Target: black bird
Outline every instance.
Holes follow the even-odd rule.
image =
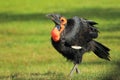
[[[110,60],[110,58],[109,53],[110,49],[102,44],[94,40],[94,39],[98,37],[98,32],[99,32],[97,28],[95,26],[97,23],[91,20],[87,20],[83,18],[80,18],[76,16],[72,18],[68,19],[67,19],[64,17],[58,14],[48,14],[47,17],[49,17],[55,24],[55,26],[51,32],[51,41],[54,48],[61,54],[66,58],[74,63],[74,66],[71,71],[69,75],[70,76],[72,76],[73,72],[76,70],[77,73],[79,73],[78,66],[78,64],[80,64],[82,60],[82,57],[85,52],[93,51],[98,57],[103,59],[111,61]]]

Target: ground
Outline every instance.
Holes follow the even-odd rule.
[[[74,80],[80,80],[78,79],[85,80],[120,80],[120,47],[119,48],[120,42],[119,44],[120,38],[120,5],[119,6],[120,1],[110,0],[99,0],[101,1],[93,0],[60,0],[61,1],[56,0],[52,0],[52,4],[50,0],[36,0],[32,1],[28,0],[19,0],[21,1],[13,0],[2,0],[4,1],[0,1],[0,80],[32,80],[36,79],[43,80],[70,80],[67,76],[73,66],[73,64],[60,55],[52,46],[50,42],[50,32],[54,25],[50,20],[45,17],[46,14],[51,13],[58,13],[63,15],[68,18],[75,16],[77,16],[96,21],[98,24],[97,26],[100,32],[97,40],[107,46],[111,49],[110,53],[111,59],[111,61],[106,61],[99,58],[95,56],[92,52],[84,54],[83,61],[79,66],[80,71],[80,74],[76,74],[71,78]]]

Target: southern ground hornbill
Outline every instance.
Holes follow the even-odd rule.
[[[97,28],[95,26],[97,23],[91,20],[87,20],[83,18],[80,18],[76,16],[72,18],[68,19],[67,19],[64,17],[58,14],[48,14],[47,17],[49,17],[55,24],[55,26],[51,32],[51,41],[54,48],[61,54],[66,58],[69,60],[71,60],[74,64],[74,65],[69,75],[69,76],[73,76],[72,75],[75,70],[78,74],[79,72],[78,68],[78,64],[80,64],[81,63],[83,54],[86,52],[92,51],[99,57],[106,60],[110,60],[109,57],[110,59],[109,52],[111,50],[102,44],[92,39],[94,39],[98,37],[98,32],[99,32]]]

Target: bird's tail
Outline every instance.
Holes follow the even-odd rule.
[[[110,49],[102,44],[96,41],[93,41],[92,44],[92,51],[99,57],[110,61],[110,54],[109,53]]]

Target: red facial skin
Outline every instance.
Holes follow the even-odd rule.
[[[54,41],[57,42],[60,40],[60,35],[65,28],[65,23],[66,25],[67,21],[64,17],[61,17],[60,21],[61,21],[60,27],[61,27],[59,31],[56,27],[52,29],[54,30],[51,31],[51,36]]]
[[[60,30],[59,32],[57,28],[54,28],[51,32],[52,39],[56,42],[60,40]]]

